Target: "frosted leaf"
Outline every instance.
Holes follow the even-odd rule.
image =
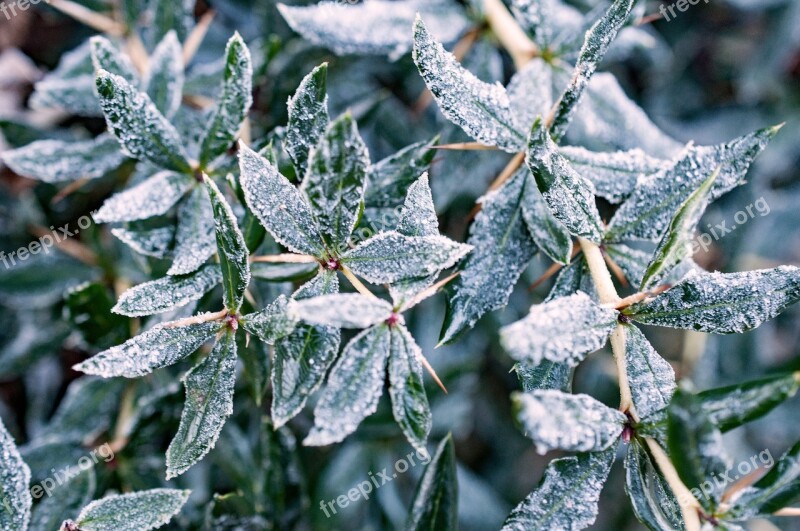
[[[552,32],[551,21],[553,16],[553,12],[560,3],[558,0],[512,0],[511,4],[512,12],[518,22],[533,39],[537,46],[547,48],[552,38]]]
[[[543,455],[548,451],[556,449],[579,452],[606,450],[616,442],[621,434],[627,417],[617,410],[608,407],[586,394],[570,394],[555,390],[536,390],[528,393],[513,393],[512,399],[518,411],[517,415],[526,435],[534,441],[538,453]]]
[[[685,530],[680,510],[680,506],[671,489],[650,456],[646,447],[636,439],[632,439],[629,445],[625,460],[626,480],[625,489],[637,518],[651,529],[659,531]]]
[[[457,3],[445,0],[410,0],[392,1],[370,0],[355,5],[349,5],[339,2],[322,2],[312,6],[298,7],[278,4],[278,9],[291,27],[312,43],[329,48],[338,55],[356,54],[361,55],[388,55],[391,60],[395,60],[411,51],[412,41],[409,31],[418,12],[428,19],[433,33],[446,42],[454,42],[470,23]]]
[[[118,47],[108,39],[102,36],[95,36],[90,38],[90,42],[92,62],[95,71],[100,70],[104,70],[110,73],[124,78],[128,83],[135,84],[139,84],[139,76],[135,67],[126,55],[122,53]]]
[[[553,82],[552,67],[540,58],[534,58],[525,67],[513,76],[506,88],[510,102],[511,116],[517,131],[529,131],[537,116],[543,116],[547,114],[553,103]]]
[[[340,257],[342,263],[359,276],[374,284],[393,283],[402,279],[414,278],[434,274],[452,266],[471,250],[471,246],[455,242],[443,236],[408,237],[393,230],[380,233],[361,243]]]
[[[233,412],[233,400],[237,358],[237,347],[234,331],[228,330],[217,342],[210,354],[201,362],[190,370],[182,379],[186,390],[186,399],[178,431],[166,451],[167,480],[181,475],[204,457],[214,446],[227,419]]]
[[[258,312],[243,316],[240,321],[246,331],[255,335],[262,341],[271,345],[274,345],[276,341],[290,334],[296,328],[296,320],[290,317],[288,311],[288,300],[284,295],[280,295],[278,298],[266,307]]]
[[[133,230],[117,228],[111,230],[112,234],[131,248],[138,253],[157,258],[165,258],[169,253],[174,239],[175,231],[173,226],[142,230]]]
[[[52,491],[50,496],[45,496],[33,509],[29,528],[36,530],[60,530],[65,516],[73,516],[78,514],[82,508],[91,502],[95,494],[97,480],[94,468],[90,468],[86,470],[80,470],[79,465],[72,467],[68,474],[75,475],[63,484],[63,488],[59,488]]]
[[[573,295],[556,299],[549,302],[532,306],[528,315],[522,320],[502,328],[500,334],[501,342],[506,350],[514,359],[528,361],[535,364],[544,360],[575,366],[583,360],[586,355],[601,348],[617,325],[618,311],[599,306],[589,296],[581,291]]]
[[[547,360],[543,360],[537,364],[523,361],[514,365],[513,369],[516,373],[522,386],[523,391],[528,392],[540,389],[554,389],[566,392],[571,391],[572,368],[563,363],[555,363]]]
[[[162,171],[133,187],[110,197],[93,216],[96,223],[105,223],[142,220],[165,214],[196,184],[189,176],[169,171]]]
[[[639,329],[634,326],[627,325],[623,327],[626,336],[625,347],[625,360],[628,379],[636,412],[640,417],[644,418],[667,406],[676,387],[674,371],[669,363],[659,355]]]
[[[632,195],[617,211],[609,223],[606,239],[611,242],[628,239],[653,240],[660,238],[680,205],[719,167],[720,171],[711,193],[712,200],[742,184],[750,165],[780,128],[774,127],[760,130],[736,139],[729,143],[715,146],[696,147],[690,144],[674,161],[671,166],[652,175],[640,178]]]
[[[247,204],[262,224],[277,241],[294,252],[320,256],[324,251],[321,235],[313,216],[309,205],[299,190],[280,174],[275,166],[241,143],[239,152],[241,173],[240,180]]]
[[[301,281],[310,279],[319,271],[320,263],[303,263],[277,262],[269,263],[257,262],[251,264],[251,273],[252,277],[272,282]]]
[[[165,117],[170,118],[174,116],[180,107],[182,101],[184,80],[184,68],[182,52],[182,48],[175,31],[169,31],[155,49],[150,57],[148,74],[144,82],[145,90],[153,102]]]
[[[63,109],[80,116],[95,117],[102,115],[94,90],[94,67],[92,63],[90,40],[86,40],[83,44],[63,54],[55,70],[47,74],[40,80],[34,84],[34,91],[30,98],[30,106],[34,109]]]
[[[329,243],[341,249],[345,249],[348,240],[355,226],[364,196],[367,169],[370,163],[369,155],[352,116],[346,113],[330,124],[321,140],[309,153],[308,170],[302,183],[301,188],[307,198],[321,231]]]
[[[454,530],[458,528],[459,517],[459,477],[455,449],[452,434],[448,433],[439,443],[418,484],[405,526],[406,531],[439,530]],[[429,457],[427,450],[423,455]]]
[[[664,293],[652,299],[629,307],[625,313],[638,322],[654,325],[723,334],[744,332],[756,328],[765,321],[773,318],[800,299],[800,269],[792,266],[781,266],[776,268],[737,273],[719,273],[691,272],[678,284]]]
[[[302,444],[309,446],[322,446],[339,442],[356,430],[362,420],[376,411],[385,380],[387,359],[390,351],[390,329],[383,324],[363,331],[349,342],[329,374],[325,390],[314,409],[315,425]]]
[[[239,130],[252,104],[252,80],[253,70],[250,52],[240,35],[236,33],[228,42],[225,54],[226,62],[221,90],[217,98],[217,104],[207,126],[207,131],[200,148],[200,166],[204,167],[234,146]]]
[[[405,201],[409,187],[419,179],[420,175],[427,171],[437,152],[430,147],[438,141],[437,137],[430,141],[422,141],[408,146],[394,154],[370,166],[367,176],[368,184],[365,193],[365,206],[368,211],[372,209],[380,210],[385,209],[392,211],[386,217],[396,216],[394,210]],[[383,218],[370,220],[379,223],[379,228],[383,228],[395,222]]]
[[[190,174],[192,170],[178,133],[171,123],[161,114],[146,94],[140,92],[121,77],[102,70],[97,72],[96,85],[101,107],[109,130],[119,141],[125,150],[131,157],[149,161],[162,168]]]
[[[310,150],[318,144],[329,124],[328,105],[328,98],[326,90],[327,76],[327,62],[317,67],[302,80],[295,93],[288,101],[288,121],[286,129],[286,137],[282,145],[293,161],[297,174],[301,176],[305,174]]]
[[[183,275],[195,271],[203,264],[217,251],[213,210],[207,193],[203,187],[197,186],[189,194],[179,207],[177,217],[177,228],[175,232],[175,244],[172,263],[170,269],[166,272],[170,275]]]
[[[471,225],[468,242],[473,248],[460,267],[460,275],[451,283],[453,294],[450,299],[440,338],[442,344],[455,340],[460,333],[474,325],[485,313],[505,306],[519,277],[537,251],[522,216],[522,205],[524,180],[518,175],[507,182],[499,189],[488,194],[478,201],[483,207]]]
[[[652,256],[652,252],[647,252],[637,249],[632,248],[619,243],[605,245],[604,249],[607,256],[616,263],[623,272],[630,285],[638,286],[650,261]]]
[[[554,261],[564,264],[568,264],[572,254],[572,238],[566,227],[554,216],[539,190],[535,181],[530,175],[530,170],[524,167],[521,172],[527,175],[519,178],[526,179],[523,200],[523,218],[534,241],[542,251]]]
[[[271,377],[273,396],[271,414],[277,428],[282,426],[301,411],[310,395],[314,393],[322,384],[326,373],[338,353],[340,342],[340,332],[337,328],[300,323],[291,334],[277,341],[275,345]],[[338,292],[338,280],[335,272],[325,271],[299,289],[292,297],[298,301]]]
[[[559,152],[548,131],[539,118],[533,125],[529,141],[526,162],[537,184],[554,217],[563,223],[571,234],[596,242],[600,242],[603,234],[603,224],[596,206],[594,185],[579,174]]]
[[[106,350],[75,366],[73,369],[89,374],[107,377],[122,376],[132,378],[143,376],[157,369],[172,365],[193,353],[203,344],[220,330],[222,325],[217,322],[207,322],[180,327],[171,327],[169,323],[159,325],[119,345]]]
[[[544,302],[550,302],[562,297],[572,295],[579,291],[583,292],[590,296],[594,301],[599,301],[593,281],[585,259],[581,254],[577,259],[562,269],[556,277],[553,285]]]
[[[375,297],[370,297],[357,293],[351,293],[341,294],[337,293],[291,302],[288,309],[292,316],[311,324],[330,326],[338,328],[348,328],[363,329],[387,320],[392,314],[393,310],[391,304]]]
[[[410,444],[419,452],[427,452],[426,443],[432,424],[432,416],[424,386],[422,368],[420,361],[423,355],[420,348],[405,326],[399,325],[391,328],[389,363],[389,390],[394,418],[401,428]]]
[[[726,511],[734,520],[747,520],[758,517],[770,518],[779,510],[792,504],[797,497],[798,486],[800,482],[800,442],[794,444],[781,458],[777,460],[767,473],[750,486],[746,486],[734,495],[731,500],[732,507]]]
[[[95,501],[83,508],[75,523],[81,530],[90,531],[145,531],[163,526],[171,520],[180,510],[188,499],[191,491],[161,488],[119,495],[111,495]]]
[[[210,264],[203,267],[194,273],[184,276],[169,276],[141,284],[128,290],[122,295],[112,311],[118,314],[133,317],[149,315],[165,312],[185,305],[192,301],[198,300],[222,281],[222,274],[218,264]]]
[[[669,161],[654,158],[649,156],[638,148],[627,151],[609,152],[593,152],[580,147],[566,146],[559,148],[560,152],[580,174],[591,181],[595,185],[596,194],[615,204],[621,202],[631,194],[635,188],[638,179],[643,176],[653,174],[670,166]]]
[[[12,437],[0,419],[0,492],[3,502],[3,510],[0,510],[0,528],[12,530],[25,530],[28,526],[32,504],[32,497],[29,491],[29,485],[31,478],[30,468],[23,460]]]
[[[491,84],[483,82],[461,66],[454,56],[445,50],[443,46],[431,36],[421,18],[417,18],[414,24],[414,43],[413,57],[421,75],[436,100],[443,115],[460,127],[471,137],[484,144],[498,147],[512,153],[519,151],[525,144],[525,136],[515,129],[515,121],[507,92],[499,83]]]
[[[109,134],[102,134],[92,140],[69,142],[57,140],[42,140],[31,143],[21,148],[7,151],[2,154],[2,161],[19,175],[49,183],[55,183],[80,179],[92,179],[100,177],[120,166],[125,159],[117,140]]]
[[[216,239],[219,259],[222,272],[224,301],[225,305],[231,314],[237,314],[244,300],[244,294],[250,282],[249,253],[243,236],[230,206],[216,185],[210,178],[206,177],[205,182],[214,214]]]
[[[504,523],[501,531],[527,531],[532,529],[574,531],[582,530],[592,525],[596,520],[600,495],[615,459],[616,444],[601,452],[583,453],[573,457],[565,457],[553,460],[546,468],[542,480],[534,491],[514,509]]]
[[[145,15],[150,22],[148,26],[150,40],[154,43],[163,38],[171,31],[177,32],[178,40],[184,43],[194,25],[194,12],[196,0],[151,0],[147,6],[149,12]]]

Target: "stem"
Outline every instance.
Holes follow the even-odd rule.
[[[226,317],[228,314],[227,308],[214,313],[207,313],[201,314],[188,318],[168,323],[163,326],[170,328],[175,328],[219,320]]]
[[[346,266],[341,266],[341,271],[344,275],[357,291],[363,295],[370,297],[376,297]]]
[[[645,440],[653,456],[665,479],[672,490],[678,501],[687,531],[701,531],[700,519],[697,510],[700,506],[698,501],[681,480],[678,474],[667,455],[658,443],[653,438],[646,438]]]
[[[444,144],[430,146],[430,149],[443,150],[474,151],[497,151],[500,149],[495,146],[484,145],[478,142],[462,142],[458,143]]]
[[[602,252],[597,244],[583,238],[577,238],[586,259],[593,280],[597,289],[601,304],[615,304],[620,300],[615,287],[610,273],[605,263]]]
[[[521,69],[533,58],[539,55],[539,50],[535,43],[530,39],[518,24],[501,0],[484,0],[484,12],[488,23],[498,40],[511,56],[517,69]]]
[[[316,257],[310,255],[306,255],[290,253],[283,254],[262,256],[250,256],[250,263],[314,263],[318,261]]]
[[[776,516],[781,516],[800,517],[800,508],[791,507],[787,507],[780,510],[773,514]]]

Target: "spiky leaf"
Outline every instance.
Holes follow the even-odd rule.
[[[141,284],[126,291],[121,297],[112,311],[119,314],[133,317],[149,315],[160,313],[182,306],[192,301],[198,300],[222,281],[222,274],[218,264],[210,264],[203,267],[194,273],[184,276],[169,276]]]
[[[304,175],[306,170],[309,152],[319,141],[322,137],[329,124],[328,105],[328,98],[326,89],[327,73],[327,63],[324,63],[314,69],[302,80],[295,93],[288,101],[288,121],[284,148],[291,157],[298,175]]]

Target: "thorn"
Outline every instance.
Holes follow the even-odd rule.
[[[418,351],[418,358],[420,362],[423,366],[428,372],[437,384],[443,391],[446,395],[448,392],[441,380],[438,376],[433,368],[428,361],[421,352]]]
[[[419,293],[408,302],[402,306],[402,311],[412,308],[421,302],[437,293],[440,289],[459,276],[461,272],[459,271],[441,280]]]
[[[90,180],[86,178],[80,178],[70,183],[59,191],[51,200],[50,204],[55,205],[73,193],[78,190]]]

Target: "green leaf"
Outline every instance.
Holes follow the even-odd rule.
[[[800,497],[800,442],[798,442],[781,457],[764,476],[752,485],[745,488],[732,499],[732,506],[726,513],[736,520],[746,520],[761,517],[769,517],[779,510],[796,502]]]
[[[45,439],[49,437],[59,441],[74,441],[80,445],[93,433],[99,433],[111,427],[119,410],[119,402],[126,383],[119,379],[108,379],[92,377],[83,377],[72,382],[53,416],[44,428],[38,431],[37,438]],[[92,415],[87,415],[86,411],[91,411]]]
[[[211,162],[233,147],[239,130],[252,104],[252,62],[249,50],[240,35],[236,33],[228,42],[225,54],[224,77],[215,110],[207,125],[207,132],[201,144],[200,164],[204,169]]]
[[[572,252],[572,239],[569,231],[552,213],[537,186],[534,178],[526,178],[523,207],[523,216],[531,236],[542,252],[558,263],[569,264]]]
[[[670,364],[659,355],[637,327],[626,324],[623,328],[625,335],[625,363],[629,386],[631,390],[633,402],[636,411],[639,416],[644,418],[666,407],[669,403],[675,388],[675,374]]]
[[[120,166],[126,160],[118,142],[113,136],[104,133],[92,140],[73,142],[54,140],[40,140],[14,150],[10,150],[2,154],[2,161],[19,175],[49,183],[56,183],[81,179],[94,179],[102,176]]]
[[[521,383],[524,392],[529,392],[540,389],[555,389],[565,392],[569,392],[571,388],[572,368],[568,365],[564,363],[555,363],[544,359],[541,363],[535,364],[528,362],[520,362],[514,365],[513,369]]]
[[[356,274],[370,282],[378,284],[395,282],[399,280],[431,275],[451,267],[471,250],[471,246],[458,243],[443,236],[431,236],[409,237],[393,230],[380,233],[361,243],[341,256],[341,261]]]
[[[629,307],[625,312],[634,320],[647,324],[722,334],[741,333],[755,328],[764,322],[776,316],[800,298],[800,269],[790,266],[781,266],[776,268],[738,273],[691,273],[676,286],[650,300]]]
[[[151,490],[119,495],[111,495],[91,503],[82,510],[75,523],[83,531],[145,531],[159,527],[170,521],[180,510],[186,502],[190,494],[189,490],[163,489],[151,489]]]
[[[236,373],[237,351],[235,332],[229,329],[217,342],[210,354],[200,363],[191,369],[182,379],[186,389],[186,399],[178,431],[166,452],[167,480],[182,474],[199,461],[213,448],[227,419],[233,412],[233,398]]]
[[[165,214],[193,187],[193,181],[186,175],[169,171],[162,171],[131,188],[110,197],[94,215],[94,220],[99,223],[106,223],[141,220]]]
[[[593,184],[577,173],[567,160],[557,151],[557,147],[539,118],[533,125],[530,136],[526,162],[553,216],[566,226],[571,234],[588,239],[594,242],[601,242],[604,231],[603,224],[595,203],[595,192]]]
[[[175,238],[175,230],[173,226],[159,227],[152,229],[136,230],[117,228],[111,229],[111,233],[117,238],[136,252],[143,255],[162,259],[167,257],[171,250],[172,245]]]
[[[316,262],[308,263],[285,263],[277,262],[271,263],[257,262],[251,264],[251,273],[252,277],[272,282],[299,281],[305,281],[314,277],[319,270],[320,264]]]
[[[438,141],[438,136],[430,141],[422,141],[408,146],[394,154],[371,165],[368,170],[367,177],[368,184],[366,188],[364,200],[367,213],[372,209],[394,209],[399,205],[403,204],[407,197],[409,188],[421,178],[420,176],[428,170],[436,154],[436,150],[431,147]]]
[[[313,214],[327,242],[340,251],[346,249],[348,240],[356,224],[363,199],[366,182],[366,174],[370,163],[366,146],[358,132],[356,124],[352,116],[348,112],[330,124],[320,141],[309,153],[308,170],[301,187],[311,206]]]
[[[286,130],[286,135],[283,145],[293,162],[298,175],[305,175],[307,166],[309,153],[318,143],[323,136],[329,124],[328,105],[328,98],[326,89],[327,75],[327,62],[317,67],[302,80],[295,93],[288,101],[288,122]]]
[[[517,131],[524,132],[528,131],[538,116],[547,114],[553,105],[553,67],[541,58],[535,58],[530,61],[510,79],[507,89],[512,115]],[[520,152],[525,143],[520,146]]]
[[[636,517],[652,531],[669,531],[680,530],[684,528],[679,506],[671,489],[653,461],[644,445],[637,439],[632,439],[629,445],[625,460],[626,478],[625,489],[630,499]]]
[[[371,297],[356,293],[349,293],[343,294],[335,293],[293,302],[289,304],[289,310],[291,314],[308,323],[341,328],[348,328],[363,329],[380,323],[388,319],[393,313],[392,305],[387,302],[376,297]]]
[[[315,424],[310,433],[302,443],[307,446],[321,446],[339,442],[356,430],[362,420],[376,411],[385,380],[387,359],[390,352],[390,331],[387,325],[378,325],[363,331],[349,342],[329,374],[325,390],[319,400],[314,411]]]
[[[34,84],[34,90],[29,102],[32,109],[53,109],[66,110],[77,115],[91,117],[102,116],[95,92],[94,85],[95,70],[92,59],[92,43],[88,40],[78,47],[63,54],[56,69]]]
[[[222,281],[222,274],[220,268],[217,264],[210,264],[203,267],[194,273],[184,276],[169,276],[141,284],[126,291],[121,297],[112,311],[118,314],[133,317],[149,315],[165,312],[201,298]]]
[[[30,529],[54,530],[60,528],[65,516],[76,516],[83,507],[92,501],[96,487],[96,474],[93,467],[86,470],[71,470],[67,473],[75,475],[62,486],[52,491],[51,495],[43,498],[33,510],[30,525]]]
[[[594,523],[598,513],[598,504],[601,492],[610,472],[616,453],[616,445],[612,444],[608,449],[600,452],[582,453],[573,457],[565,457],[554,460],[548,465],[541,481],[535,490],[512,511],[502,527],[502,531],[524,531],[534,529],[552,529],[579,530],[588,527]]]
[[[652,258],[652,252],[648,252],[632,248],[619,243],[603,245],[606,255],[618,265],[624,274],[629,284],[634,285],[639,285],[646,269]]]
[[[194,16],[195,0],[151,0],[148,4],[148,11],[151,11],[149,20],[152,21],[149,25],[148,29],[152,31],[151,38],[155,42],[167,36],[169,32],[175,31],[179,40],[183,43],[189,34],[190,30],[194,25]]]
[[[582,291],[573,295],[556,299],[550,302],[532,306],[528,315],[523,319],[501,329],[500,335],[502,345],[512,358],[536,364],[544,360],[575,366],[583,360],[586,355],[601,348],[617,325],[618,311],[601,307]]]
[[[31,474],[29,467],[23,460],[12,437],[0,419],[0,462],[0,492],[2,496],[3,508],[0,512],[0,528],[14,530],[23,530],[27,529],[31,514],[32,498],[29,489]]]
[[[458,483],[455,450],[452,435],[448,434],[439,444],[436,451],[427,466],[424,473],[417,486],[405,527],[405,531],[442,530],[454,530],[458,528]]]
[[[288,309],[288,300],[284,295],[280,295],[277,299],[270,304],[261,311],[243,316],[240,321],[246,331],[253,334],[266,343],[273,345],[280,339],[287,336],[293,332],[296,326],[296,320],[289,316]]]
[[[461,265],[459,277],[451,283],[452,294],[449,298],[447,312],[440,336],[440,344],[452,342],[462,333],[473,326],[484,314],[506,305],[517,280],[537,251],[536,247],[525,224],[522,213],[524,177],[520,172],[496,191],[491,192],[479,200],[482,208],[470,228],[468,243],[473,249]]]
[[[195,186],[179,207],[177,215],[177,228],[175,232],[175,245],[172,264],[166,273],[170,275],[184,275],[194,272],[206,262],[217,250],[213,209],[207,191],[201,186]]]
[[[320,256],[324,253],[322,238],[309,206],[302,195],[284,176],[280,174],[275,166],[243,144],[240,144],[240,165],[241,173],[240,180],[245,196],[247,204],[263,225],[278,242],[294,252]]]
[[[221,322],[205,322],[186,326],[172,327],[170,323],[159,325],[119,345],[106,350],[75,366],[74,369],[85,373],[106,377],[124,376],[130,378],[140,377],[150,373],[154,370],[174,364],[192,353],[221,329]]]
[[[131,84],[139,84],[139,78],[138,72],[127,56],[123,54],[117,46],[104,36],[94,36],[89,40],[91,49],[92,64],[95,70],[104,70],[110,73],[121,77]]]
[[[110,131],[133,158],[149,161],[162,168],[183,173],[192,173],[192,168],[183,147],[184,143],[171,123],[161,114],[147,95],[139,92],[124,79],[104,70],[99,70],[96,77],[96,85],[101,107]]]
[[[182,48],[175,31],[169,31],[155,49],[150,57],[148,74],[144,84],[145,90],[159,111],[167,118],[171,118],[177,113],[182,101],[184,80],[185,80]]]
[[[659,244],[649,265],[642,279],[639,291],[645,291],[656,286],[677,266],[692,254],[692,238],[708,203],[709,195],[719,173],[719,168],[709,178],[704,181],[698,189],[693,192],[679,208],[675,214],[664,236]]]
[[[214,182],[206,176],[205,181],[214,213],[216,240],[223,280],[225,307],[233,314],[238,313],[244,299],[244,294],[250,282],[249,253],[235,216],[226,200]]]
[[[427,453],[426,442],[432,426],[432,415],[424,387],[422,367],[420,360],[423,356],[422,351],[404,325],[391,326],[391,338],[388,368],[390,386],[389,390],[394,418],[399,425],[410,444],[420,453]]]
[[[610,408],[586,394],[575,395],[548,389],[522,393],[513,393],[512,398],[518,419],[528,437],[534,441],[538,453],[543,455],[550,450],[556,449],[579,452],[592,452],[605,450],[615,444],[622,432],[627,418],[620,412]]]

